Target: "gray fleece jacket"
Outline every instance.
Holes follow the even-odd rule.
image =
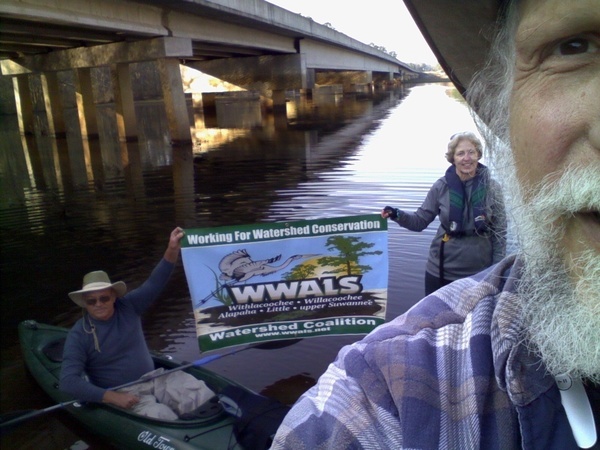
[[[444,279],[452,281],[472,275],[498,262],[505,256],[506,244],[506,214],[500,186],[496,181],[488,177],[486,204],[489,231],[481,235],[475,234],[473,215],[470,199],[473,181],[469,180],[465,184],[466,197],[463,221],[466,230],[464,236],[450,238],[444,245]],[[440,244],[449,226],[449,212],[450,208],[449,189],[444,176],[435,182],[428,193],[422,205],[413,213],[408,212],[397,209],[398,218],[392,219],[401,226],[412,231],[423,231],[438,215],[441,223],[431,244],[426,269],[432,276],[439,277],[440,255]]]

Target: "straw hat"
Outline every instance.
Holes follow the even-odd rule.
[[[475,73],[483,68],[488,53],[495,28],[497,16],[507,0],[404,0],[406,6],[438,60],[440,64],[460,92],[464,93]]]
[[[83,294],[86,293],[110,288],[114,289],[118,297],[122,297],[127,291],[125,282],[119,281],[112,284],[106,272],[102,271],[94,271],[86,274],[83,279],[83,284],[81,290],[71,292],[67,295],[78,305],[85,308],[85,302],[83,298]]]

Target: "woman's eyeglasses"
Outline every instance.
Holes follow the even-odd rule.
[[[86,298],[85,301],[86,305],[91,306],[95,306],[98,301],[103,304],[107,303],[111,300],[111,296],[107,295],[103,296],[101,296],[97,298]]]

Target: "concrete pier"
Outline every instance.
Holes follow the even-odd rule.
[[[126,63],[120,63],[111,65],[111,80],[114,92],[114,97],[118,134],[121,142],[129,142],[137,140],[138,135],[136,115],[135,116],[134,99],[131,78],[130,65]]]
[[[176,125],[181,120],[184,101],[183,87],[179,70],[180,58],[192,56],[191,40],[166,37],[130,43],[114,43],[87,48],[79,48],[55,52],[47,55],[37,55],[1,61],[3,75],[13,76],[15,80],[15,96],[19,106],[20,126],[22,133],[33,133],[33,110],[31,104],[31,90],[29,84],[29,77],[42,76],[44,101],[51,123],[52,134],[64,132],[64,120],[58,94],[57,71],[75,70],[74,78],[77,106],[82,138],[95,138],[98,134],[98,128],[91,70],[96,67],[111,66],[119,136],[123,141],[134,139],[137,133],[129,67],[131,63],[143,61],[157,61],[163,84],[163,93],[169,119],[173,125],[171,130],[174,142],[192,142],[188,127]]]
[[[97,181],[112,171],[128,170],[130,158],[123,143],[135,142],[141,130],[136,115],[136,92],[143,90],[163,101],[171,145],[187,149],[193,143],[192,120],[180,69],[187,66],[232,84],[243,93],[223,95],[246,96],[248,107],[244,118],[259,126],[264,109],[276,110],[279,125],[283,126],[288,95],[303,95],[310,99],[319,90],[319,95],[372,94],[374,89],[383,89],[415,74],[408,66],[389,55],[312,20],[261,0],[204,0],[196,2],[181,0],[66,0],[58,3],[54,0],[1,0],[0,5],[0,68],[3,80],[10,79],[11,83],[2,83],[2,90],[15,100],[9,105],[18,119],[18,128],[21,136],[66,137],[69,143],[69,155],[58,155],[41,145],[39,155],[56,159],[56,175],[44,177],[49,182],[68,169],[78,182]],[[205,116],[208,122],[226,109],[224,98],[213,93],[196,93],[196,100],[202,95],[203,110],[215,112]],[[104,128],[115,125],[114,142],[97,142]],[[96,164],[97,152],[105,152],[106,167]]]

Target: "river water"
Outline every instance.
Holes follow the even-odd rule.
[[[442,175],[447,165],[444,156],[447,140],[455,131],[476,130],[464,103],[455,89],[447,84],[424,84],[368,96],[314,95],[312,99],[293,97],[288,101],[286,113],[267,114],[252,100],[221,101],[213,112],[189,109],[195,144],[187,149],[170,147],[166,119],[161,101],[140,101],[136,106],[140,139],[135,143],[119,144],[110,122],[115,112],[110,104],[98,105],[99,139],[83,140],[69,127],[64,138],[54,139],[40,132],[34,137],[20,137],[14,120],[3,120],[0,131],[2,192],[0,206],[1,240],[2,333],[1,400],[2,414],[15,410],[44,408],[53,404],[26,374],[17,341],[16,328],[20,320],[31,319],[69,327],[80,317],[80,310],[68,299],[67,292],[80,288],[82,275],[91,270],[105,269],[113,280],[125,280],[131,289],[143,281],[163,253],[172,227],[208,227],[377,213],[388,204],[412,210],[419,206],[433,182]],[[360,336],[314,338],[268,349],[249,349],[215,361],[206,366],[255,390],[289,404],[314,383],[343,345],[356,341]],[[144,318],[144,326],[150,348],[187,361],[199,358],[189,292],[180,262],[166,291]],[[404,312],[423,296],[423,276],[428,247],[437,226],[436,222],[422,233],[413,233],[391,224],[389,231],[389,280],[387,320]],[[3,448],[104,448],[63,413],[51,413],[2,438]]]

